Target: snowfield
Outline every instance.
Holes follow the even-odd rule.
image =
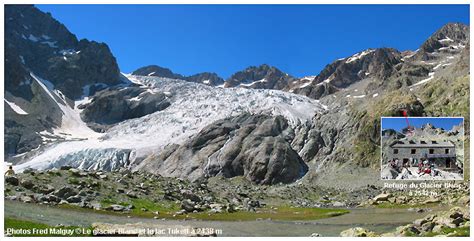
[[[12,102],[7,101],[9,100],[4,99],[4,100],[10,107],[10,108],[18,114],[21,115],[28,115],[28,113],[21,108],[21,107],[16,104]]]
[[[119,123],[103,134],[91,134],[89,128],[83,123],[76,123],[80,111],[72,108],[66,109],[62,103],[57,103],[67,116],[66,121],[68,125],[61,128],[70,134],[70,140],[76,136],[82,137],[87,136],[87,140],[68,141],[51,145],[35,156],[14,168],[20,171],[30,167],[36,169],[46,169],[68,165],[85,169],[92,169],[113,170],[128,165],[153,153],[157,153],[167,145],[173,143],[179,144],[208,125],[217,120],[247,112],[255,114],[281,115],[287,119],[290,125],[294,126],[308,123],[316,113],[324,111],[327,107],[322,105],[316,100],[282,91],[238,88],[218,88],[196,83],[172,79],[148,76],[137,76],[127,75],[130,81],[152,92],[166,92],[171,106],[162,111],[156,112],[139,118],[127,120]],[[54,94],[46,85],[42,85],[49,93]],[[73,123],[74,128],[66,128]]]

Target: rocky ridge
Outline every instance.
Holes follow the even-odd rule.
[[[132,72],[131,75],[140,76],[151,76],[167,78],[174,79],[180,79],[196,83],[199,83],[207,85],[214,86],[222,85],[225,81],[215,73],[206,72],[195,74],[190,76],[186,76],[172,72],[170,69],[162,67],[155,65],[149,65],[151,66],[146,66],[138,69]]]

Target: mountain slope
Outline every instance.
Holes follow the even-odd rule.
[[[66,27],[47,14],[30,5],[5,5],[5,102],[8,106],[5,115],[6,124],[5,129],[5,157],[25,153],[42,145],[45,137],[40,134],[46,131],[52,133],[54,129],[60,129],[70,125],[69,121],[71,114],[70,110],[74,108],[74,101],[85,97],[84,93],[92,94],[99,87],[121,84],[124,80],[121,76],[115,59],[106,44],[85,40],[77,40],[76,36],[69,32]],[[55,139],[63,139],[64,135],[56,135]]]

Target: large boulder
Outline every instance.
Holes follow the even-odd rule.
[[[31,180],[27,179],[24,179],[20,181],[20,185],[25,188],[27,189],[31,189],[35,186],[33,182]]]
[[[375,237],[376,235],[375,233],[364,228],[358,227],[354,227],[356,228],[352,228],[342,231],[340,234],[341,237]]]
[[[77,194],[77,192],[72,188],[68,186],[65,186],[55,191],[53,194],[54,195],[62,199],[66,199]]]
[[[388,201],[388,200],[391,196],[391,194],[389,193],[383,193],[381,194],[380,194],[373,198],[373,200],[377,202],[384,201]]]
[[[66,201],[68,201],[70,203],[78,203],[82,201],[82,200],[81,196],[77,195],[73,196],[71,196],[66,199]]]
[[[19,184],[19,179],[17,177],[13,176],[6,176],[5,179],[5,183],[7,183],[14,186],[18,186]]]
[[[193,212],[195,209],[195,202],[192,201],[188,199],[186,199],[181,202],[181,208],[185,210],[187,212]]]

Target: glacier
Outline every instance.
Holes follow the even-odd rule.
[[[131,82],[151,92],[162,92],[167,94],[171,106],[163,110],[138,118],[123,121],[113,126],[104,133],[91,133],[91,129],[83,122],[78,124],[80,110],[63,105],[58,103],[64,112],[66,122],[74,122],[74,128],[61,128],[68,131],[69,137],[66,141],[57,142],[44,147],[35,154],[29,155],[28,159],[15,166],[15,170],[21,171],[27,168],[42,169],[48,169],[67,165],[84,169],[107,170],[114,170],[132,165],[150,155],[159,153],[166,146],[170,144],[180,144],[214,121],[233,116],[246,112],[254,114],[281,115],[293,126],[308,125],[315,114],[324,112],[327,108],[316,100],[303,96],[277,90],[234,88],[220,88],[182,80],[148,76],[141,76],[125,75]],[[44,84],[43,88],[53,95],[54,91]],[[37,81],[45,83],[35,76]],[[120,88],[130,88],[125,86]]]

